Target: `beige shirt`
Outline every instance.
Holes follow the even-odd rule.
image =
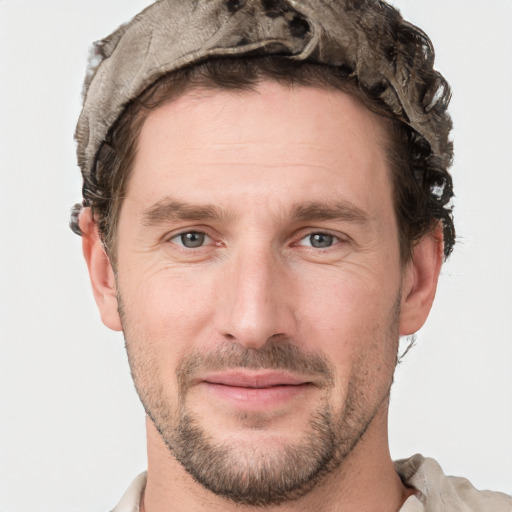
[[[502,493],[487,491],[480,491],[474,488],[468,480],[464,478],[445,476],[439,464],[434,460],[415,454],[413,457],[395,462],[395,468],[405,484],[416,489],[416,493],[408,498],[399,512],[512,512],[512,497]],[[146,474],[142,472],[133,482],[119,503],[111,512],[139,512],[139,506],[146,481]]]

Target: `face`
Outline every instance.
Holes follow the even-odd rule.
[[[404,282],[392,196],[390,172],[386,164],[383,122],[354,99],[340,92],[306,87],[291,88],[266,81],[253,92],[190,92],[150,113],[141,133],[135,164],[120,215],[116,275],[117,300],[135,384],[147,412],[174,457],[202,486],[239,503],[258,505],[274,504],[303,495],[328,473],[338,470],[379,414],[386,406],[396,358]]]

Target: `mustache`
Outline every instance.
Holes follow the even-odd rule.
[[[234,369],[267,370],[282,370],[300,374],[306,377],[311,377],[325,387],[331,387],[334,382],[334,371],[331,365],[325,357],[317,353],[307,353],[288,341],[269,340],[263,347],[256,349],[244,347],[236,343],[220,346],[210,352],[204,353],[197,352],[184,357],[176,369],[178,382],[182,390],[188,388],[191,381],[199,374],[205,372],[230,370]]]

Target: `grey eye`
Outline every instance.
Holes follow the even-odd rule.
[[[175,237],[176,241],[181,245],[187,248],[197,248],[202,246],[205,242],[206,237],[205,233],[199,232],[186,232],[188,233],[183,233]]]
[[[324,233],[315,233],[310,235],[309,236],[309,242],[312,247],[317,248],[327,248],[332,246],[334,242],[335,237],[331,235]]]

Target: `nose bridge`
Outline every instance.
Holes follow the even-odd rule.
[[[221,322],[220,329],[223,335],[249,348],[259,348],[265,344],[267,340],[273,336],[278,335],[289,337],[293,336],[294,326],[294,315],[286,293],[282,288],[284,283],[287,279],[284,265],[273,252],[269,244],[253,243],[238,251],[230,263],[229,281],[224,292],[224,310],[221,314]]]

